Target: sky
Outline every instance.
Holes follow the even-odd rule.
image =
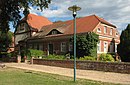
[[[51,21],[53,22],[58,21],[64,21],[73,19],[72,14],[72,12],[68,10],[68,7],[75,5],[79,6],[80,8],[81,6],[81,10],[77,12],[77,17],[83,17],[95,14],[96,15],[102,18],[103,18],[109,22],[115,25],[117,28],[120,34],[121,32],[121,31],[125,29],[130,22],[130,0],[52,0],[51,4],[49,4],[49,8],[45,9],[41,12],[40,10],[37,10],[37,7],[30,7],[30,13],[31,13],[46,17]],[[14,31],[14,29],[11,29],[11,31]]]

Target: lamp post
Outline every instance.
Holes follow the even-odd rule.
[[[77,10],[78,12],[81,8],[75,5],[72,6],[67,9],[73,12],[74,22],[74,83],[76,80],[76,18]]]

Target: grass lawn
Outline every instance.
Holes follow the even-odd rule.
[[[94,81],[82,79],[77,79],[77,81],[75,82],[73,82],[73,78],[69,77],[62,76],[50,74],[38,72],[26,70],[17,69],[13,68],[0,68],[0,85],[118,85],[120,84],[116,84],[106,83]]]

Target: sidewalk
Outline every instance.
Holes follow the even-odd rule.
[[[93,80],[105,82],[116,83],[124,84],[128,84],[130,85],[130,74],[123,74],[119,73],[105,72],[98,71],[86,70],[81,70],[77,69],[76,72],[77,73],[76,76],[77,78],[81,78]],[[65,76],[73,77],[73,69],[66,68],[56,67],[50,66],[40,65],[32,64],[34,65],[22,63],[17,64],[19,63],[6,63],[4,64],[8,67],[13,67],[23,69],[38,71],[43,72],[55,74],[57,74]]]

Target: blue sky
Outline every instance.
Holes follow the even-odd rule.
[[[68,10],[68,6],[69,7],[73,5],[77,5],[81,7],[82,8],[78,13],[77,17],[82,17],[94,14],[102,18],[103,18],[113,24],[117,26],[118,31],[120,32],[124,29],[126,28],[127,24],[129,24],[130,22],[130,0],[52,0],[51,4],[50,4],[48,9],[44,9],[42,12],[39,10],[37,10],[37,7],[30,7],[30,12],[34,14],[40,15],[46,17],[53,22],[59,20],[64,21],[72,19],[72,13]],[[14,31],[14,29],[11,29],[11,31]]]

